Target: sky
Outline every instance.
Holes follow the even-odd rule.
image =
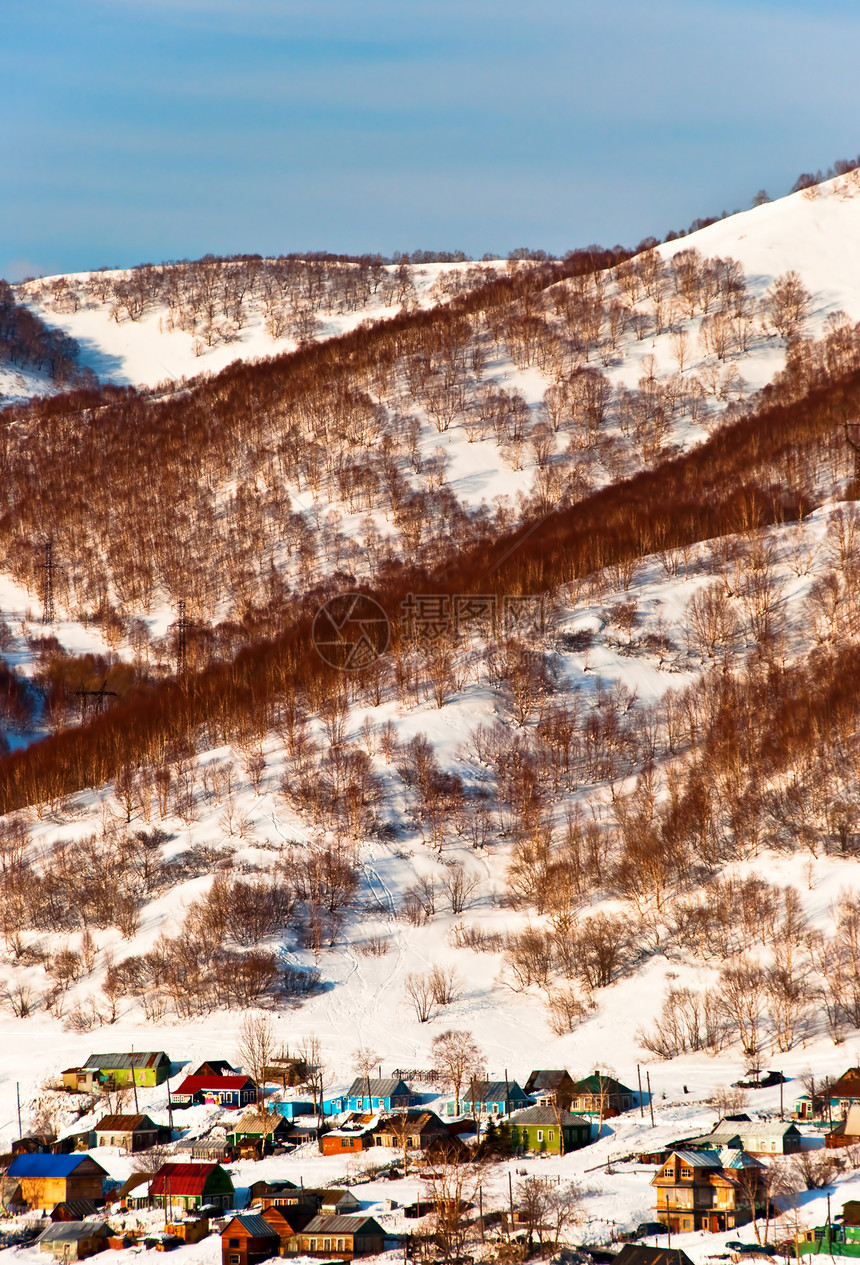
[[[4,6],[0,18],[0,275],[9,278],[236,252],[462,250],[477,258],[526,246],[558,253],[591,243],[628,245],[687,226],[693,219],[748,207],[761,187],[775,197],[788,191],[799,174],[860,153],[860,84],[854,64],[860,29],[857,0],[419,0],[29,0]]]

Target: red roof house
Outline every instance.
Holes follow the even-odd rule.
[[[215,1075],[187,1076],[178,1087],[170,1093],[171,1106],[185,1106],[202,1103],[214,1103],[221,1106],[233,1108],[243,1107],[256,1101],[257,1095],[254,1082],[249,1077],[238,1075]]]
[[[234,1197],[234,1187],[229,1175],[218,1163],[164,1163],[150,1181],[149,1198],[159,1206],[184,1210],[211,1204],[219,1209],[231,1207]]]

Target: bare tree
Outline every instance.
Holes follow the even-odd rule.
[[[370,1097],[369,1081],[372,1071],[380,1065],[380,1055],[370,1047],[362,1046],[355,1050],[352,1055],[353,1066],[364,1082],[365,1097]]]
[[[812,296],[803,284],[797,272],[789,271],[778,277],[766,293],[763,304],[766,324],[782,337],[788,340],[797,334],[812,310]]]
[[[435,1016],[434,988],[430,973],[424,974],[410,972],[406,976],[404,985],[406,994],[413,1007],[416,1017],[421,1024],[427,1022]]]
[[[462,1258],[473,1225],[467,1214],[469,1206],[477,1196],[483,1180],[483,1169],[481,1163],[462,1158],[452,1149],[448,1157],[440,1154],[428,1179],[426,1196],[433,1206],[435,1237],[441,1261],[448,1265]]]
[[[442,879],[442,887],[449,899],[452,913],[460,914],[470,905],[471,899],[479,885],[479,879],[477,875],[469,874],[462,862],[456,862],[449,867]]]
[[[276,1042],[274,1023],[271,1016],[261,1012],[246,1015],[239,1030],[236,1048],[236,1057],[244,1073],[254,1081],[258,1104],[263,1104],[266,1074],[266,1070],[270,1065],[275,1054]]]
[[[455,1114],[459,1116],[461,1091],[464,1084],[482,1073],[484,1064],[483,1055],[474,1039],[473,1034],[465,1030],[447,1030],[434,1038],[432,1045],[432,1055],[435,1067],[441,1072],[455,1094]]]

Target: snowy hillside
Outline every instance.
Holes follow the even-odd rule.
[[[191,670],[164,733],[138,749],[105,785],[56,786],[0,820],[0,1139],[17,1136],[16,1085],[27,1122],[58,1106],[43,1087],[95,1048],[165,1048],[176,1064],[233,1055],[244,1012],[270,1009],[285,1045],[317,1037],[331,1089],[353,1079],[358,1048],[375,1050],[384,1069],[432,1066],[432,1038],[447,1028],[473,1031],[491,1075],[523,1081],[536,1066],[608,1071],[636,1088],[638,1065],[651,1075],[657,1127],[635,1113],[605,1124],[601,1140],[577,1154],[524,1167],[576,1179],[586,1190],[583,1240],[597,1242],[651,1217],[650,1175],[622,1158],[711,1125],[750,1063],[783,1070],[789,1105],[808,1072],[820,1080],[860,1061],[859,742],[855,698],[860,530],[842,421],[820,423],[825,438],[772,459],[761,484],[804,497],[803,520],[785,522],[739,500],[727,534],[610,560],[584,575],[571,568],[543,599],[516,607],[519,625],[486,615],[455,626],[447,607],[422,627],[391,605],[392,645],[366,672],[294,677],[286,650],[256,710],[192,713],[206,678],[304,616],[303,595],[395,575],[393,561],[431,570],[461,551],[479,551],[521,521],[537,532],[558,506],[589,508],[591,493],[708,447],[782,371],[799,335],[852,399],[860,316],[860,182],[852,175],[742,214],[603,273],[582,272],[442,325],[433,336],[404,325],[395,352],[369,366],[349,343],[351,378],[313,400],[283,395],[229,425],[220,419],[217,382],[174,391],[170,381],[337,336],[367,320],[448,301],[482,284],[472,265],[425,265],[375,278],[378,298],[342,311],[295,301],[277,338],[259,279],[205,341],[199,297],[128,300],[134,274],[29,282],[18,294],[76,338],[101,378],[164,390],[127,417],[157,437],[146,476],[118,467],[101,483],[91,473],[128,420],[112,396],[81,422],[21,408],[10,431],[0,594],[0,655],[27,697],[0,720],[14,748],[58,732],[71,749],[92,720],[102,680],[135,729],[134,693],[166,689],[177,668],[176,602],[187,598],[194,623]],[[237,1187],[264,1175],[327,1183],[343,1175],[344,1161],[303,1152],[237,1168]],[[165,452],[170,408],[186,428],[197,399],[212,450]],[[41,536],[51,530],[57,561],[56,618],[41,623]],[[404,1223],[379,1201],[413,1198],[419,1183],[366,1186],[367,1204],[394,1230]],[[806,389],[798,353],[775,389],[789,427]],[[696,1235],[677,1242],[700,1262],[732,1236]],[[822,1219],[820,1194],[799,1192],[803,1224]],[[778,1111],[779,1090],[750,1093],[748,1110]],[[488,1197],[502,1206],[508,1174],[488,1178]],[[860,1182],[846,1166],[837,1193],[850,1197]],[[155,1092],[140,1104],[160,1122],[167,1115]],[[182,1257],[215,1262],[212,1239]],[[202,1109],[188,1125],[199,1132],[221,1113]],[[51,461],[59,468],[55,490],[40,499]],[[111,1175],[126,1177],[128,1160],[108,1154]]]

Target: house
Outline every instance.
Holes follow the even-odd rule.
[[[278,1232],[271,1223],[258,1214],[244,1214],[232,1218],[224,1227],[221,1234],[222,1265],[256,1265],[279,1254],[281,1241]]]
[[[230,1177],[220,1164],[209,1163],[180,1162],[163,1164],[149,1182],[149,1201],[160,1207],[181,1211],[206,1206],[228,1208],[233,1204],[234,1188]]]
[[[825,1147],[832,1149],[857,1144],[860,1140],[860,1103],[850,1106],[846,1117],[837,1123],[825,1137]]]
[[[629,1243],[624,1245],[614,1258],[613,1265],[693,1265],[692,1261],[683,1250],[675,1248],[650,1247]]]
[[[613,1077],[596,1070],[593,1075],[588,1076],[574,1083],[571,1093],[569,1108],[575,1112],[585,1112],[598,1115],[605,1119],[610,1118],[632,1108],[635,1103],[635,1096],[633,1091]]]
[[[237,1072],[226,1060],[220,1059],[212,1059],[204,1062],[190,1074],[194,1076],[225,1076],[236,1075]]]
[[[262,1074],[265,1081],[279,1081],[285,1091],[287,1088],[305,1084],[313,1071],[304,1060],[297,1056],[290,1056],[287,1052],[280,1055],[272,1058],[270,1062],[263,1068]]]
[[[50,1215],[50,1221],[55,1222],[61,1222],[82,1221],[96,1214],[97,1208],[95,1202],[86,1198],[62,1201],[56,1205]]]
[[[258,1158],[271,1154],[277,1146],[283,1145],[287,1140],[291,1132],[289,1124],[285,1118],[275,1113],[253,1111],[246,1113],[226,1136],[228,1144],[239,1149],[241,1155],[246,1156],[251,1152]]]
[[[591,1122],[583,1116],[575,1115],[557,1106],[537,1105],[515,1113],[510,1119],[511,1139],[514,1148],[521,1153],[530,1152],[563,1154],[588,1145],[591,1139]]]
[[[324,1155],[330,1155],[341,1154],[352,1155],[374,1144],[371,1132],[353,1127],[333,1130],[322,1135],[319,1140],[319,1150]]]
[[[410,1111],[403,1114],[382,1118],[372,1131],[372,1145],[403,1149],[405,1144],[408,1149],[423,1150],[432,1142],[440,1138],[450,1141],[450,1134],[447,1127],[433,1111]]]
[[[120,1087],[134,1083],[141,1087],[150,1087],[158,1085],[168,1079],[170,1072],[170,1060],[164,1051],[92,1054],[80,1068],[66,1069],[62,1074],[64,1087],[91,1092],[102,1087]]]
[[[305,1199],[305,1191],[286,1179],[281,1179],[274,1181],[259,1179],[251,1184],[249,1188],[249,1204],[260,1203],[264,1210],[269,1204],[298,1203]]]
[[[460,1110],[458,1114],[456,1101],[449,1101],[446,1105],[446,1114],[452,1117],[456,1114],[471,1115],[478,1117],[489,1115],[506,1115],[531,1105],[530,1099],[516,1081],[505,1081],[474,1080],[470,1084],[459,1104]]]
[[[99,1204],[103,1204],[103,1182],[107,1174],[106,1170],[88,1154],[57,1155],[49,1154],[23,1154],[14,1158],[7,1170],[7,1177],[17,1179],[21,1188],[21,1198],[31,1209],[51,1211],[58,1202],[83,1198]]]
[[[35,1240],[41,1251],[49,1253],[61,1261],[82,1260],[106,1248],[111,1231],[104,1222],[86,1221],[70,1221],[51,1224]]]
[[[684,1144],[687,1149],[715,1149],[726,1148],[744,1151],[751,1155],[789,1155],[799,1153],[802,1148],[802,1138],[797,1126],[791,1122],[752,1120],[737,1121],[721,1119],[710,1134],[686,1140]]]
[[[321,1215],[314,1218],[302,1231],[291,1238],[288,1249],[290,1255],[307,1255],[348,1260],[356,1256],[381,1254],[385,1245],[385,1232],[374,1218],[363,1216],[333,1216]]]
[[[831,1109],[838,1112],[842,1115],[846,1115],[851,1105],[860,1104],[860,1067],[850,1068],[834,1083],[829,1087],[829,1093]]]
[[[137,1114],[116,1114],[103,1117],[95,1126],[96,1146],[111,1146],[123,1148],[127,1153],[133,1153],[149,1149],[164,1138],[165,1133],[169,1136],[169,1130],[160,1129],[147,1115]]]
[[[305,1196],[317,1202],[319,1214],[342,1215],[358,1211],[361,1204],[349,1189],[335,1187],[333,1188],[312,1188],[305,1191]]]
[[[532,1070],[525,1084],[525,1092],[533,1097],[539,1105],[547,1105],[551,1103],[557,1103],[563,1108],[569,1111],[575,1083],[569,1073],[564,1069],[549,1070],[545,1069]]]
[[[329,1100],[333,1106],[332,1114],[343,1111],[359,1112],[369,1114],[379,1111],[389,1112],[410,1107],[418,1101],[404,1080],[395,1077],[381,1078],[372,1078],[358,1077],[342,1097]]]
[[[669,1226],[674,1233],[704,1230],[714,1233],[731,1229],[749,1220],[750,1191],[754,1202],[759,1183],[756,1174],[764,1167],[750,1156],[738,1151],[694,1150],[674,1150],[650,1183],[657,1191],[655,1207],[658,1220]]]
[[[814,1093],[803,1093],[796,1098],[793,1105],[792,1118],[800,1120],[812,1120],[825,1115],[832,1120],[834,1116],[845,1118],[851,1106],[860,1104],[860,1066],[849,1069],[832,1084],[828,1084],[826,1077],[821,1079],[819,1088],[813,1087]]]
[[[257,1101],[257,1092],[255,1084],[248,1076],[238,1075],[219,1075],[187,1076],[170,1095],[170,1105],[180,1107],[195,1104],[209,1103],[228,1108],[240,1108]]]
[[[318,1215],[317,1209],[305,1204],[299,1204],[286,1207],[272,1205],[266,1208],[261,1214],[275,1230],[279,1237],[279,1253],[284,1256],[288,1253],[290,1240],[297,1234],[301,1232],[314,1217]]]

